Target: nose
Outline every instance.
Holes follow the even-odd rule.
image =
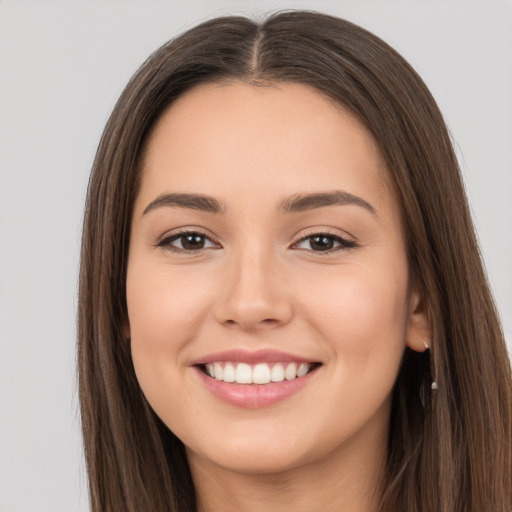
[[[250,254],[235,256],[226,262],[226,271],[223,276],[221,288],[215,308],[215,315],[218,321],[227,327],[237,327],[246,331],[271,329],[287,324],[293,316],[293,310],[291,298],[283,278],[283,274],[278,267],[277,262],[270,256],[265,256],[260,249],[259,254],[254,251]]]

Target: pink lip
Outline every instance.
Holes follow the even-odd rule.
[[[228,383],[214,379],[203,372],[199,366],[193,367],[202,382],[213,395],[224,402],[238,407],[251,408],[256,408],[267,407],[282,401],[298,392],[314,378],[317,372],[318,368],[313,370],[304,376],[292,380],[266,384],[262,385],[252,384],[244,384]]]
[[[270,349],[263,349],[255,351],[248,351],[241,349],[231,349],[207,355],[191,362],[190,366],[203,365],[209,363],[224,361],[237,362],[241,362],[249,364],[255,364],[261,362],[289,362],[306,363],[317,362],[315,361],[284,352]]]

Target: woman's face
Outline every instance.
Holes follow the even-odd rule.
[[[287,83],[261,87],[235,83],[198,85],[174,103],[161,117],[149,139],[143,163],[141,184],[133,212],[127,279],[128,320],[125,333],[130,337],[136,374],[146,398],[164,423],[185,443],[190,461],[205,461],[232,470],[248,472],[276,472],[333,459],[349,451],[384,451],[390,412],[390,396],[405,346],[421,351],[428,328],[420,298],[411,285],[398,206],[374,139],[353,116],[306,85]]]

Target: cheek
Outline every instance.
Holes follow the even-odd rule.
[[[387,364],[399,362],[405,346],[405,331],[407,320],[407,275],[405,271],[393,272],[387,271],[366,267],[356,268],[351,267],[350,271],[340,272],[334,278],[315,281],[315,289],[304,295],[307,302],[303,302],[304,311],[309,311],[309,321],[324,340],[328,341],[334,356],[347,372],[354,373],[363,371],[370,366],[377,371]]]
[[[207,305],[211,300],[211,292],[208,286],[195,279],[186,272],[176,272],[170,267],[156,270],[134,265],[128,269],[127,288],[127,300],[133,363],[140,383],[143,389],[159,375],[169,374],[169,369],[179,367],[184,354],[184,349],[193,338],[209,309]]]
[[[407,272],[386,273],[363,268],[358,271],[352,267],[345,272],[338,272],[335,278],[316,281],[314,290],[303,296],[302,311],[308,311],[307,321],[320,342],[326,343],[330,354],[326,370],[333,394],[317,396],[317,401],[322,407],[331,410],[330,415],[322,430],[326,447],[341,437],[347,438],[364,426],[369,419],[378,415],[381,426],[387,424],[391,392],[395,382],[405,347],[405,330],[407,315]]]

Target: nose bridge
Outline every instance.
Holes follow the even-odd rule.
[[[225,282],[223,284],[224,291],[220,294],[217,315],[219,321],[226,325],[237,325],[245,329],[267,326],[282,325],[290,320],[292,313],[292,307],[279,270],[279,264],[275,249],[270,245],[253,239],[235,247],[226,262]]]

